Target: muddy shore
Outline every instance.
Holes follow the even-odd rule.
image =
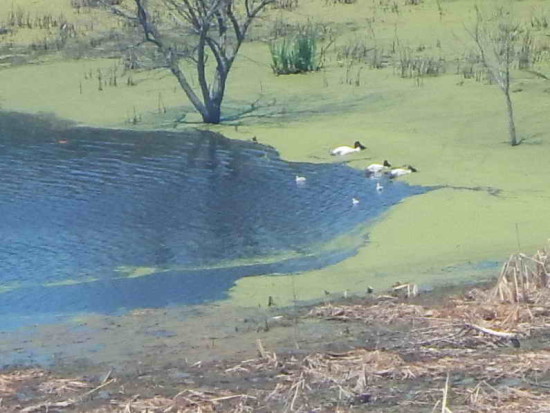
[[[211,341],[209,350],[185,350],[185,356],[162,365],[135,359],[123,369],[111,369],[106,365],[87,366],[61,363],[51,370],[27,368],[4,371],[0,376],[0,395],[4,412],[204,412],[217,411],[240,412],[338,411],[417,412],[431,411],[474,412],[547,412],[550,408],[550,353],[546,344],[550,334],[550,293],[547,287],[548,255],[534,257],[513,256],[498,278],[484,285],[453,287],[415,295],[415,286],[404,284],[387,292],[374,293],[367,297],[338,299],[329,296],[317,305],[276,310],[268,320],[250,319],[248,330],[234,332],[249,344],[237,349],[232,339]],[[207,353],[203,361],[195,359]],[[271,334],[279,340],[270,342]]]

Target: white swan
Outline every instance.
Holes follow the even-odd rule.
[[[384,160],[382,164],[377,164],[377,163],[369,165],[366,169],[367,173],[379,173],[387,168],[390,168],[392,165],[386,160]]]
[[[392,169],[384,173],[391,179],[392,179],[405,175],[409,174],[413,172],[417,172],[417,169],[409,165],[406,166]]]
[[[342,146],[335,148],[330,151],[330,154],[334,156],[341,156],[346,155],[366,149],[366,147],[362,145],[359,141],[356,141],[353,147],[347,146]]]

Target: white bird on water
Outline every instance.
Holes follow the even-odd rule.
[[[295,178],[296,184],[303,184],[306,182],[306,178],[307,177],[301,176],[296,175]]]
[[[359,199],[355,198],[352,198],[352,205],[354,206],[359,204],[360,203]]]
[[[378,181],[376,185],[376,189],[378,192],[382,192],[383,188],[384,189],[383,185],[379,182]]]
[[[391,179],[392,179],[405,175],[415,172],[417,172],[417,169],[409,165],[408,165],[401,167],[392,169],[384,173],[390,178]]]
[[[346,155],[366,149],[367,148],[358,141],[356,141],[353,147],[347,146],[343,146],[337,147],[331,150],[330,154],[334,156],[341,156]]]
[[[385,160],[380,164],[376,163],[369,165],[366,169],[367,175],[370,174],[377,174],[388,168],[392,166],[387,160]]]

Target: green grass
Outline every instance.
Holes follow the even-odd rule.
[[[374,160],[387,159],[394,164],[412,164],[421,171],[406,178],[409,183],[449,187],[403,201],[370,226],[369,242],[355,257],[333,266],[298,276],[248,277],[240,280],[231,293],[232,302],[244,305],[265,304],[269,295],[278,303],[320,297],[324,291],[363,291],[368,284],[381,289],[398,280],[425,283],[478,277],[481,273],[461,264],[503,258],[518,249],[516,224],[521,248],[528,252],[545,245],[550,235],[550,215],[547,211],[550,192],[547,182],[550,175],[550,87],[545,79],[528,72],[514,71],[513,97],[519,134],[526,141],[515,149],[508,146],[504,99],[497,87],[456,74],[452,64],[474,48],[464,28],[472,21],[474,0],[442,1],[440,11],[436,1],[427,0],[416,6],[399,3],[399,13],[379,6],[379,0],[344,4],[328,4],[322,0],[300,0],[296,11],[274,10],[252,32],[260,37],[266,22],[281,18],[292,24],[304,23],[305,15],[334,28],[337,37],[334,52],[327,54],[324,69],[301,76],[273,76],[269,47],[261,42],[245,44],[231,74],[224,108],[226,115],[250,110],[250,103],[259,99],[256,111],[233,123],[210,128],[234,138],[248,140],[253,136],[279,150],[283,158],[294,161],[335,162],[328,154],[329,148],[361,140],[369,149],[348,158],[352,167],[363,168]],[[173,128],[174,120],[185,111],[187,121],[199,120],[174,80],[166,71],[121,73],[117,86],[98,87],[97,75],[86,78],[84,73],[108,73],[114,63],[111,59],[70,61],[53,61],[46,64],[9,68],[0,71],[0,94],[3,109],[35,113],[46,112],[83,124],[112,127]],[[359,38],[397,59],[400,48],[407,48],[420,56],[440,56],[447,64],[447,71],[436,77],[426,77],[420,86],[413,80],[400,78],[393,65],[373,71],[367,62],[352,64],[364,67],[359,88],[341,82],[347,68],[337,59],[337,49]],[[533,35],[541,47],[547,43],[543,1],[527,0],[515,3],[517,14],[533,26]],[[550,77],[548,61],[535,62],[535,70]],[[477,189],[490,187],[500,190],[498,197]],[[126,86],[127,76],[131,76],[136,86]],[[454,264],[468,270],[447,270]],[[136,125],[130,125],[134,115],[140,119]],[[167,111],[158,109],[160,100]]]
[[[272,59],[272,69],[274,73],[278,75],[297,74],[317,71],[321,68],[322,50],[319,50],[319,35],[313,26],[307,25],[297,34],[273,41],[270,45],[270,51]]]

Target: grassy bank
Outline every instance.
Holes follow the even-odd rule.
[[[396,165],[410,163],[421,171],[406,178],[410,183],[444,188],[404,201],[371,226],[369,243],[354,257],[332,267],[294,277],[282,276],[242,278],[231,293],[233,302],[245,305],[265,304],[269,295],[279,304],[319,297],[324,292],[363,291],[369,284],[379,289],[399,280],[427,283],[450,278],[454,281],[478,276],[484,272],[471,263],[505,259],[509,252],[518,248],[529,251],[545,243],[550,231],[549,199],[550,153],[550,81],[525,70],[514,72],[513,96],[522,145],[512,148],[507,143],[503,96],[496,86],[463,77],[457,61],[473,48],[465,28],[472,20],[474,1],[425,1],[416,6],[407,2],[373,1],[339,4],[310,0],[300,1],[296,10],[271,10],[252,34],[260,39],[279,21],[299,23],[311,19],[332,27],[336,41],[321,71],[305,75],[275,77],[271,71],[268,45],[260,40],[245,45],[230,78],[224,112],[234,120],[213,129],[233,138],[248,139],[256,135],[261,143],[275,146],[283,158],[294,161],[335,162],[328,154],[329,148],[361,140],[369,149],[345,159],[357,169],[386,158]],[[3,109],[37,113],[45,112],[86,125],[141,128],[185,128],[174,121],[186,112],[185,121],[199,120],[173,78],[164,70],[146,71],[126,70],[116,59],[70,59],[54,55],[39,64],[4,68],[0,73],[0,95]],[[400,51],[412,50],[416,55],[446,60],[446,71],[437,77],[400,78],[395,63],[381,69],[370,69],[368,62],[350,62],[337,53],[345,45],[363,44],[383,50],[398,62]],[[527,20],[545,16],[544,1],[514,2],[517,15]],[[83,17],[69,7],[69,2],[58,0],[58,9],[78,25]],[[15,5],[41,13],[46,12],[26,0],[13,1]],[[542,60],[535,68],[539,74],[550,75],[548,63]],[[250,111],[252,101],[255,109],[239,119],[238,114]],[[108,19],[98,31],[115,23]],[[540,42],[547,38],[539,27]],[[4,5],[0,13],[10,13]]]

